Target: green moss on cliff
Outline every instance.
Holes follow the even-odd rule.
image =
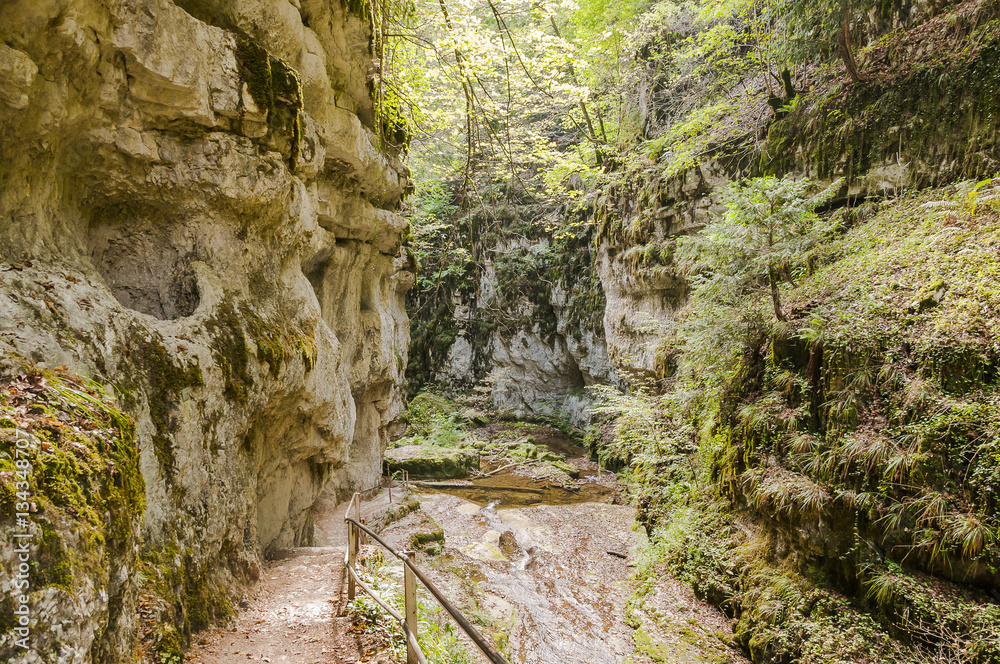
[[[289,166],[294,172],[300,155],[300,149],[303,132],[302,117],[303,99],[301,81],[297,72],[284,61],[272,56],[270,60],[270,68],[272,75],[272,93],[275,102],[268,120],[275,133],[289,137]]]
[[[236,55],[241,77],[256,106],[267,114],[270,138],[275,143],[275,147],[288,157],[291,170],[295,170],[300,155],[303,132],[302,114],[303,104],[301,80],[297,72],[286,62],[268,53],[264,47],[249,37],[238,34]]]
[[[175,462],[171,436],[177,428],[172,413],[185,389],[202,387],[204,383],[198,359],[191,363],[178,366],[164,346],[161,335],[137,327],[132,331],[127,355],[136,368],[131,380],[135,383],[144,382],[150,418],[155,428],[153,439],[154,450],[165,477],[172,477]],[[122,387],[128,400],[135,400],[134,385]]]
[[[0,403],[0,530],[13,531],[15,512],[26,512],[29,526],[17,525],[17,532],[29,532],[31,594],[47,588],[58,588],[72,594],[91,585],[113,594],[108,601],[117,602],[125,588],[113,589],[110,581],[121,568],[130,566],[145,505],[145,491],[132,420],[118,409],[101,386],[73,374],[41,370],[15,358],[0,357],[0,384],[4,396]],[[0,612],[0,623],[11,623],[5,607]],[[6,578],[14,578],[14,570],[6,569]]]
[[[870,83],[829,95],[827,99],[806,96],[789,117],[772,122],[768,133],[767,150],[761,153],[760,171],[768,175],[805,169],[820,177],[846,176],[849,181],[865,176],[873,168],[902,159],[908,163],[921,162],[937,164],[934,168],[914,168],[914,178],[905,185],[920,188],[943,184],[959,177],[977,178],[992,174],[995,164],[988,154],[998,143],[996,110],[1000,104],[1000,74],[994,65],[1000,56],[1000,37],[996,36],[997,26],[984,22],[983,43],[961,58],[943,57],[936,61],[920,62],[899,77]]]
[[[227,303],[220,307],[215,316],[206,323],[205,327],[212,336],[212,351],[214,360],[223,373],[224,383],[224,394],[230,400],[240,404],[246,404],[249,396],[249,390],[255,385],[250,372],[250,354],[242,322],[232,305]]]
[[[151,655],[154,663],[173,664],[183,660],[184,653],[193,633],[213,625],[230,621],[236,614],[225,583],[221,583],[209,573],[192,566],[192,549],[181,549],[174,543],[179,539],[175,533],[160,538],[165,544],[158,545],[150,544],[142,551],[139,561],[141,602],[144,608],[140,613],[144,635],[142,647]]]
[[[241,310],[242,317],[247,323],[250,338],[254,341],[258,361],[267,363],[272,377],[277,378],[284,363],[297,355],[301,357],[306,373],[312,370],[315,363],[317,349],[315,343],[315,321],[306,321],[301,325],[281,325],[273,323],[243,306]]]
[[[237,62],[240,68],[241,77],[256,105],[265,112],[269,112],[274,104],[274,94],[272,83],[271,58],[264,47],[248,37],[242,36],[237,36]]]

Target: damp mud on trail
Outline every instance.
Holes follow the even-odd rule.
[[[636,510],[624,500],[613,473],[600,473],[582,449],[562,439],[546,446],[562,455],[580,473],[575,481],[564,484],[545,476],[539,465],[518,467],[487,477],[458,482],[427,482],[417,491],[421,509],[386,527],[381,536],[396,549],[409,549],[435,531],[443,532],[444,546],[424,547],[417,561],[439,588],[488,634],[494,635],[511,664],[623,664],[709,662],[746,662],[733,645],[728,619],[713,607],[695,598],[687,585],[657,574],[642,596],[637,595],[636,561],[648,548],[645,532],[634,527]],[[505,460],[493,459],[483,470],[504,465]]]

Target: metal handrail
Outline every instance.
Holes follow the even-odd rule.
[[[426,659],[416,640],[416,636],[409,628],[404,617],[397,612],[382,599],[375,590],[363,582],[355,570],[351,567],[347,567],[348,571],[358,586],[362,588],[367,594],[371,596],[378,605],[386,611],[399,622],[406,638],[408,649],[408,653],[412,648],[415,652],[419,664],[428,664]]]
[[[407,639],[407,664],[427,664],[417,641],[415,584],[410,579],[419,580],[435,599],[450,615],[492,664],[508,664],[464,616],[416,566],[412,561],[413,552],[403,552],[396,550],[360,521],[360,495],[356,492],[349,503],[345,521],[348,525],[348,550],[345,563],[350,575],[348,587],[348,599],[353,600],[355,596],[355,582],[381,606],[400,623]],[[372,589],[362,582],[354,568],[362,532],[370,537],[382,547],[404,564],[404,587],[405,617],[388,606]],[[353,509],[355,516],[350,516]]]

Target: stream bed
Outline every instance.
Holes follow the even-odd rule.
[[[638,537],[630,528],[635,515],[632,507],[603,503],[549,504],[503,508],[492,502],[482,505],[455,495],[437,493],[420,495],[421,510],[390,526],[382,535],[399,548],[407,546],[413,533],[427,531],[429,518],[445,533],[444,553],[421,560],[435,582],[450,597],[506,632],[513,662],[530,663],[573,662],[599,664],[618,664],[634,651],[630,629],[623,621],[626,603],[631,593],[627,555]]]
[[[381,534],[395,549],[422,549],[418,562],[439,588],[500,645],[511,664],[560,664],[745,663],[732,646],[730,623],[720,612],[694,597],[689,587],[662,573],[637,601],[634,561],[637,553],[649,548],[644,530],[634,528],[636,510],[623,499],[615,475],[601,472],[582,449],[554,430],[538,428],[530,430],[538,461],[484,453],[483,476],[462,480],[414,482],[421,508],[387,527]],[[541,462],[546,450],[565,460],[560,467],[573,471],[572,475]],[[497,426],[479,432],[483,438],[494,436],[504,428]],[[469,640],[467,651],[485,663]],[[433,603],[427,595],[420,601]]]
[[[494,475],[461,481],[424,483],[417,489],[421,510],[390,526],[383,534],[395,547],[408,548],[415,533],[441,528],[445,541],[442,554],[422,556],[421,563],[448,596],[505,635],[512,663],[557,663],[620,664],[634,652],[631,630],[624,622],[625,605],[631,595],[629,555],[641,536],[631,530],[636,515],[633,507],[622,504],[614,475],[598,473],[597,465],[587,459],[584,451],[559,434],[543,436],[534,431],[541,446],[566,458],[580,473],[578,481],[560,482],[547,475],[541,462],[504,470],[510,459],[495,459],[482,470],[500,470]]]

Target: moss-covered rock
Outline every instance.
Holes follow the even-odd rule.
[[[133,421],[119,410],[102,386],[67,372],[44,371],[16,358],[0,355],[0,534],[0,563],[5,579],[24,581],[11,584],[0,600],[0,654],[9,659],[26,652],[16,646],[17,628],[29,628],[28,650],[43,658],[75,642],[80,634],[90,634],[93,655],[106,662],[116,662],[124,643],[134,636],[117,613],[135,591],[133,572],[140,525],[145,505],[144,481],[140,471]],[[25,623],[20,619],[22,606],[29,607]],[[22,595],[29,599],[26,605],[19,600]]]
[[[479,455],[474,450],[447,448],[424,445],[407,445],[386,451],[384,463],[387,472],[407,471],[411,477],[438,478],[455,478],[467,476],[471,471],[479,469]]]

